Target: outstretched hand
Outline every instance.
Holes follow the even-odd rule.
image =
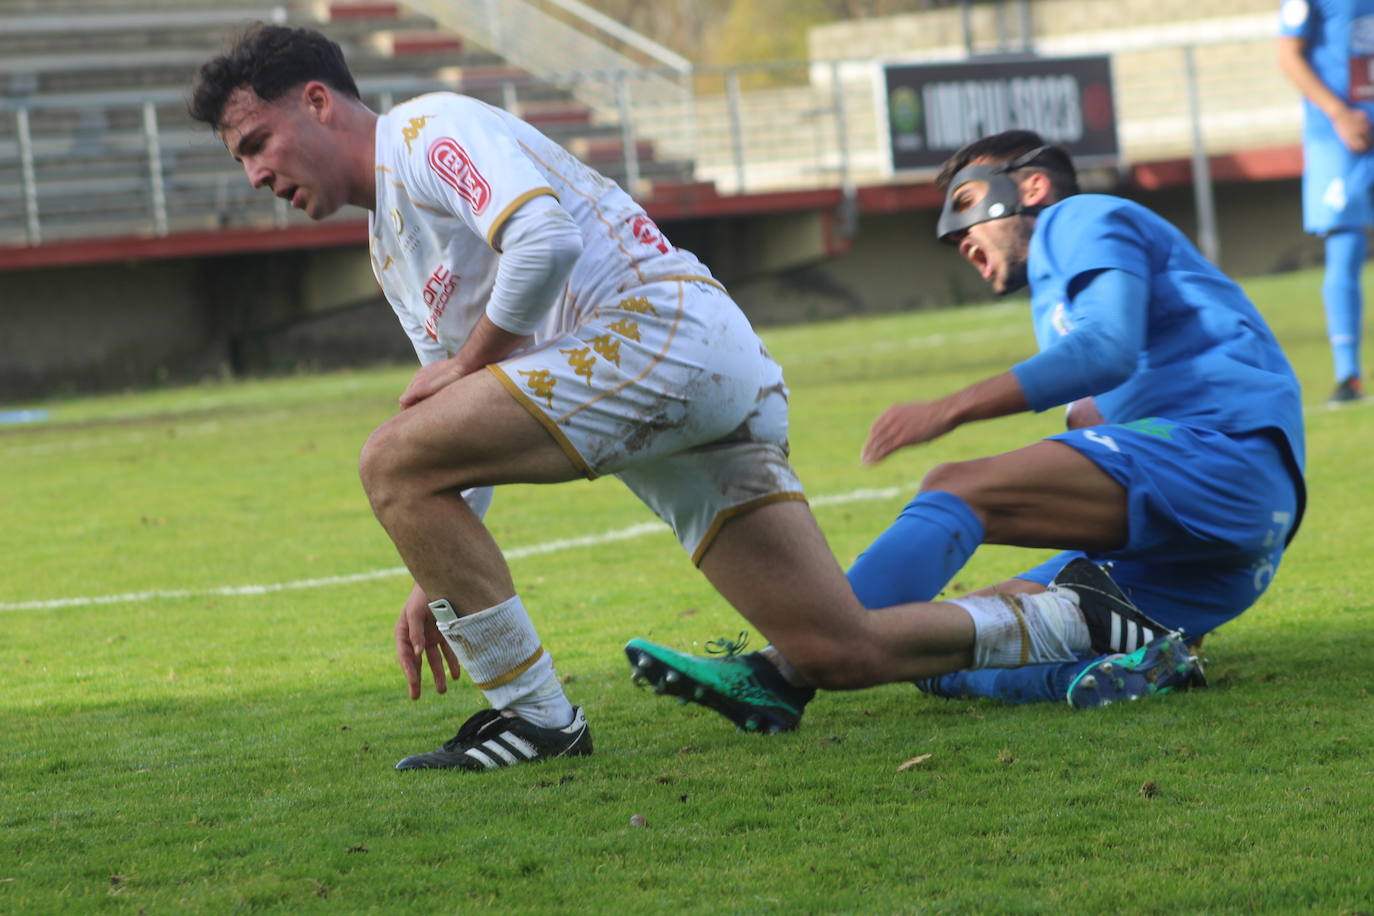
[[[930,441],[952,430],[956,426],[941,401],[929,402],[914,402],[895,405],[889,408],[874,422],[861,453],[861,461],[865,464],[874,464],[901,448]]]
[[[422,657],[427,662],[432,673],[436,693],[446,693],[448,682],[445,673],[445,662],[452,680],[457,681],[461,674],[461,668],[455,652],[441,634],[424,594],[417,585],[404,605],[395,627],[396,657],[408,684],[410,699],[418,699],[421,695],[421,681]]]

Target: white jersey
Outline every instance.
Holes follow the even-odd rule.
[[[479,101],[453,93],[433,93],[407,101],[378,118],[376,130],[376,207],[368,219],[373,272],[424,364],[456,354],[483,313],[494,286],[499,254],[494,246],[504,222],[523,204],[535,196],[552,194],[580,227],[584,249],[559,297],[534,331],[532,346],[569,332],[597,307],[627,291],[662,279],[711,277],[708,270],[692,253],[674,248],[627,193],[522,120]]]

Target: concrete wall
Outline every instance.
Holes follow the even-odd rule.
[[[233,374],[252,374],[411,361],[415,354],[374,284],[364,248],[327,249],[0,273],[0,406],[54,395],[145,386]],[[827,256],[827,218],[816,213],[754,215],[663,224],[673,242],[697,252],[727,285],[757,326],[987,301],[989,293],[981,279],[933,236],[933,211],[862,214],[849,251]],[[1298,182],[1288,181],[1217,185],[1223,268],[1239,278],[1320,263],[1320,244],[1301,233]],[[1191,189],[1184,187],[1137,196],[1192,235],[1195,230]]]
[[[413,358],[413,352],[373,283],[365,249],[327,249],[195,259],[174,259],[0,273],[0,404],[78,392],[133,388],[226,375],[345,365]]]

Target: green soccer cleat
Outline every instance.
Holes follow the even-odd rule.
[[[685,654],[636,637],[624,648],[633,670],[633,681],[640,686],[651,685],[655,693],[664,693],[677,697],[682,702],[694,702],[716,711],[745,731],[771,734],[797,729],[806,704],[816,694],[814,689],[789,685],[775,667],[758,653],[738,654],[738,645],[728,654],[715,658]]]
[[[1170,633],[1155,639],[1130,654],[1111,656],[1083,670],[1068,687],[1067,702],[1076,709],[1105,706],[1111,703],[1206,686],[1201,664],[1180,634]]]

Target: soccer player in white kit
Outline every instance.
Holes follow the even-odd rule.
[[[215,127],[256,186],[264,186],[317,219],[350,202],[370,209],[370,250],[376,277],[424,365],[401,397],[403,413],[377,430],[362,451],[362,477],[376,513],[418,582],[397,623],[397,650],[413,696],[420,695],[420,655],[426,655],[441,690],[445,657],[454,676],[462,666],[491,702],[442,750],[405,759],[399,767],[489,768],[541,757],[588,753],[592,746],[584,714],[567,700],[495,545],[481,523],[492,484],[617,475],[670,526],[698,564],[729,517],[777,502],[804,504],[801,485],[787,462],[787,406],[782,374],[720,282],[689,252],[673,247],[628,194],[525,122],[474,99],[447,92],[421,96],[378,116],[362,108],[338,49],[316,32],[260,25],[243,36],[233,51],[205,65],[193,99],[193,114]],[[302,131],[275,103],[274,90],[255,85],[253,63],[270,61],[276,83],[304,89],[294,110],[331,131]]]
[[[617,476],[672,527],[684,548],[720,593],[776,647],[788,670],[750,656],[728,690],[689,695],[747,729],[769,732],[794,728],[815,689],[855,689],[981,666],[1071,660],[1134,610],[1092,610],[1072,595],[1046,593],[997,602],[920,602],[869,611],[859,602],[817,526],[787,459],[787,402],[783,376],[734,302],[694,256],[673,246],[626,193],[518,118],[450,92],[422,96],[380,116],[363,105],[339,47],[314,30],[259,25],[201,68],[189,105],[193,117],[212,126],[251,181],[319,220],[349,204],[369,209],[373,268],[423,364],[401,396],[401,411],[374,431],[361,452],[360,472],[370,503],[416,581],[396,624],[397,659],[417,699],[425,661],[440,693],[463,666],[490,703],[438,750],[404,758],[397,768],[481,770],[592,751],[587,718],[566,696],[482,517],[491,485]],[[1004,526],[1067,515],[1118,497],[1119,486],[1066,448],[1018,503],[1018,517],[986,519],[990,539]]]

